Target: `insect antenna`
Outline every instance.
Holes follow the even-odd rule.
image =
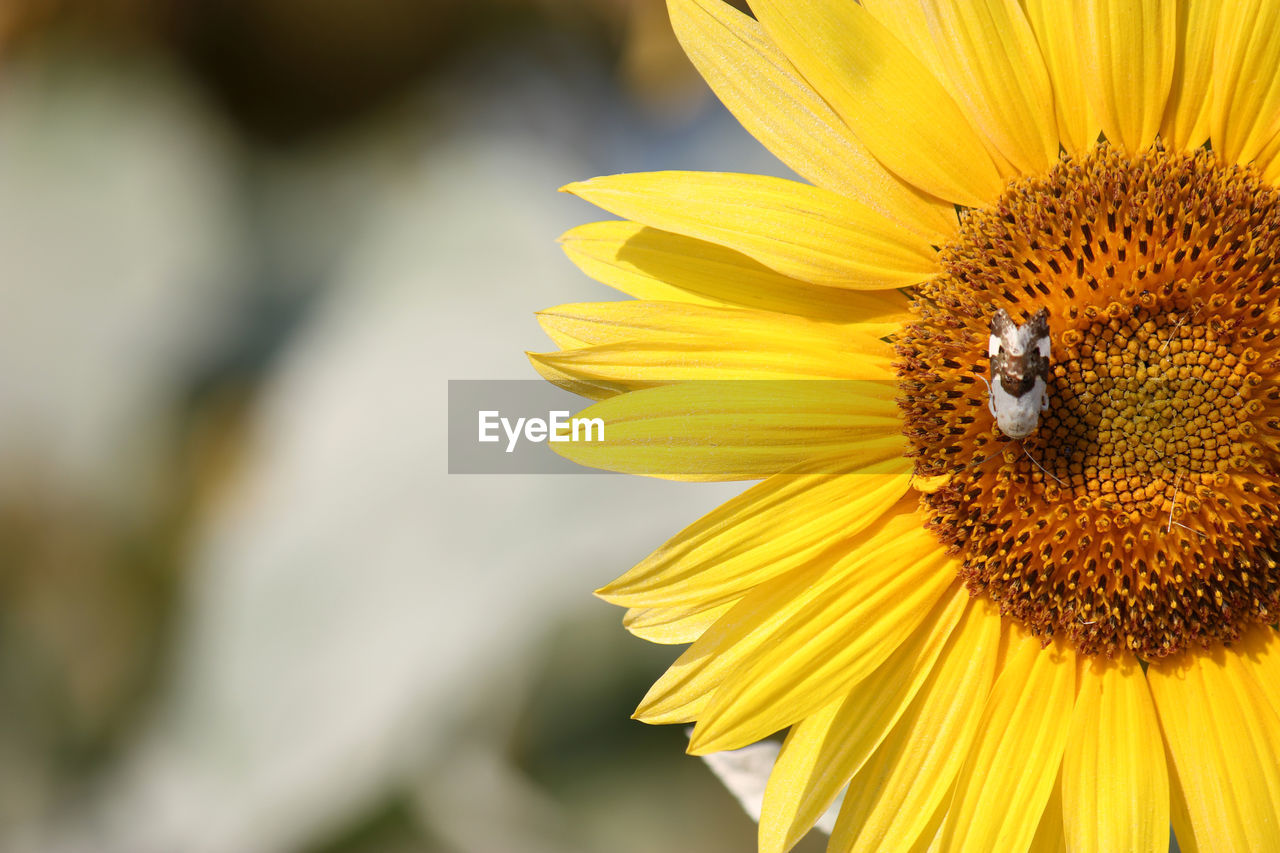
[[[1178,471],[1175,477],[1175,491],[1173,499],[1171,501],[1166,532],[1167,533],[1171,532],[1172,527],[1175,523],[1173,517],[1176,506],[1179,493],[1179,486],[1182,472]],[[1179,526],[1185,527],[1186,526],[1179,523]]]
[[[1066,483],[1048,470],[1032,456],[1024,443],[1022,448],[1027,458],[1047,476],[1051,478],[1059,484],[1065,487]]]

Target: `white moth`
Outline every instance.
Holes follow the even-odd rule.
[[[1050,360],[1050,341],[1047,309],[1042,308],[1024,325],[1016,325],[1004,309],[997,310],[991,319],[989,346],[990,368],[991,373],[989,409],[1003,434],[1018,439],[1028,436],[1037,429],[1040,413],[1048,409],[1047,382]]]

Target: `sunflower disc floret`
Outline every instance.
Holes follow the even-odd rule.
[[[916,291],[920,321],[905,329],[899,347],[906,429],[921,476],[950,475],[946,487],[924,497],[934,532],[963,555],[965,581],[1041,637],[1066,636],[1082,653],[1111,655],[1126,648],[1148,659],[1236,638],[1247,625],[1273,622],[1280,608],[1278,455],[1280,341],[1274,331],[1280,318],[1280,195],[1248,168],[1222,164],[1210,150],[1174,154],[1157,146],[1132,160],[1104,143],[1083,156],[1065,159],[1046,175],[1018,181],[990,208],[965,212],[958,237],[940,253],[944,274]],[[1020,441],[1001,436],[986,408],[986,344],[990,314],[1001,307],[1024,319],[1043,306],[1050,311],[1053,352],[1048,408],[1036,433]]]

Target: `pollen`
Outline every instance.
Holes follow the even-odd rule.
[[[918,288],[914,308],[918,319],[899,336],[900,403],[918,477],[945,478],[945,486],[921,496],[933,532],[962,558],[964,582],[1042,638],[1064,637],[1083,653],[1109,656],[1127,649],[1150,661],[1188,648],[1235,640],[1246,627],[1280,618],[1280,382],[1280,195],[1251,169],[1224,164],[1209,150],[1172,154],[1158,145],[1132,160],[1104,143],[1083,156],[1063,158],[1049,173],[1012,183],[991,207],[963,212],[959,235],[941,251],[944,275]],[[987,408],[987,342],[991,315],[1002,307],[1020,324],[1042,307],[1048,309],[1052,350],[1047,407],[1035,432],[1019,440],[1002,435]]]

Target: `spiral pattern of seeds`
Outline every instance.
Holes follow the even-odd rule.
[[[1037,635],[1065,637],[1082,653],[1109,655],[1125,649],[1152,660],[1194,645],[1229,642],[1250,624],[1275,622],[1280,613],[1280,381],[1280,195],[1249,168],[1222,164],[1210,150],[1174,154],[1157,145],[1133,160],[1103,143],[1084,156],[1062,159],[1048,174],[1016,181],[991,208],[964,212],[958,237],[941,251],[945,275],[916,289],[916,320],[898,339],[901,405],[918,475],[948,478],[944,487],[922,497],[934,532],[963,558],[962,575],[973,593],[986,595]],[[987,343],[990,315],[1003,307],[1020,323],[1041,307],[1049,309],[1052,349],[1048,407],[1036,432],[1021,441],[1002,436],[987,409]]]

